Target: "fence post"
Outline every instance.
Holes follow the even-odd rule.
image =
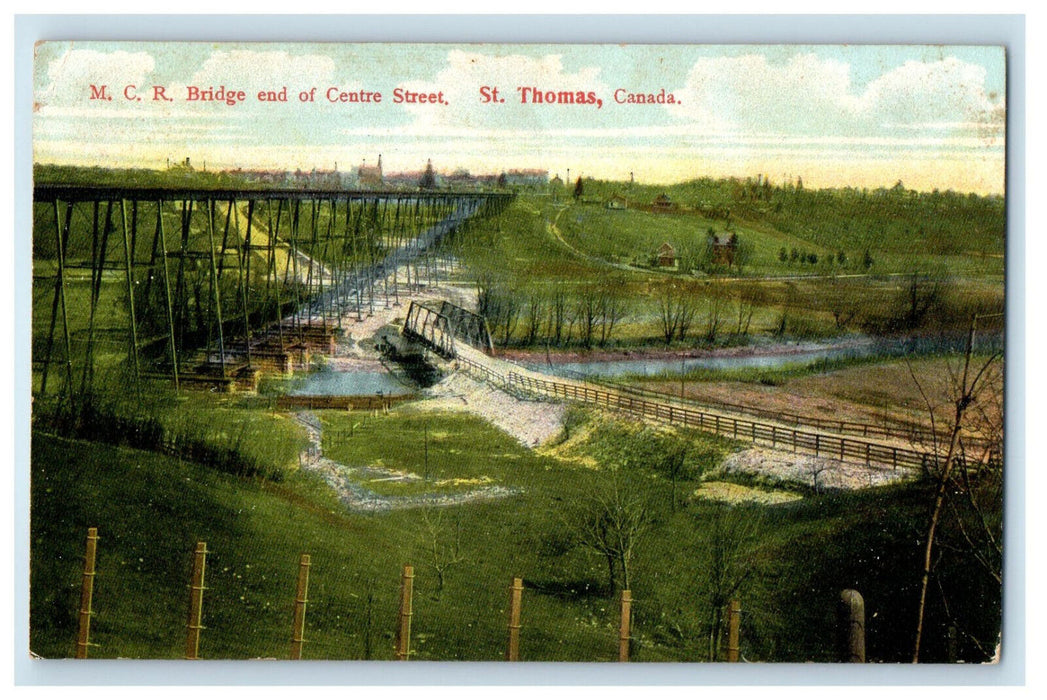
[[[93,615],[92,607],[94,578],[96,572],[95,567],[97,547],[97,528],[88,528],[84,565],[82,578],[81,597],[79,612],[79,625],[75,659],[88,659],[88,652],[91,616]]]
[[[198,542],[195,549],[190,588],[190,603],[185,658],[192,660],[199,659],[199,648],[200,632],[203,628],[202,623],[202,609],[206,560],[207,551],[205,542]]]
[[[729,606],[728,635],[728,639],[727,662],[738,663],[740,650],[739,639],[740,617],[741,610],[740,605],[740,601],[736,599],[731,599]]]
[[[840,662],[849,663],[865,663],[865,624],[864,601],[860,593],[852,589],[845,589],[841,593],[837,608],[838,657]]]
[[[412,602],[413,592],[413,567],[406,564],[403,568],[400,595],[400,601],[399,620],[396,633],[396,659],[404,661],[409,659],[410,647],[411,618],[413,614]]]
[[[308,600],[308,589],[309,571],[311,564],[311,558],[309,554],[302,554],[300,560],[295,599],[293,618],[293,625],[292,642],[290,658],[299,661],[302,657],[303,646],[305,642],[304,635],[306,608]]]
[[[521,578],[514,578],[511,589],[509,623],[508,627],[509,635],[508,648],[506,654],[506,661],[519,661],[519,631],[521,627],[520,622],[521,602],[523,587]]]
[[[619,662],[627,662],[630,660],[630,635],[631,607],[632,599],[630,590],[623,590],[621,593],[621,605],[619,639]]]

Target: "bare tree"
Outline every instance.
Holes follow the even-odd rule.
[[[609,285],[605,285],[600,288],[599,303],[600,327],[600,345],[604,346],[612,339],[615,327],[627,314],[627,305],[619,290],[624,281],[616,280]]]
[[[727,301],[727,294],[722,282],[714,282],[709,284],[707,288],[709,293],[708,315],[706,321],[705,340],[709,343],[714,343],[721,326],[724,321],[724,314]]]
[[[702,565],[701,569],[705,577],[702,585],[708,618],[708,661],[718,660],[724,631],[723,616],[725,608],[754,570],[755,559],[752,550],[761,526],[760,519],[748,508],[717,503],[711,514],[701,513],[702,521],[706,525],[700,545]]]
[[[758,292],[757,288],[745,286],[741,288],[738,295],[737,302],[737,322],[735,330],[735,335],[739,337],[744,337],[748,335],[751,322],[757,303]]]
[[[612,596],[619,590],[630,589],[632,584],[632,562],[638,547],[650,528],[652,520],[647,491],[637,485],[626,467],[614,466],[601,469],[586,490],[578,493],[566,514],[567,524],[578,542],[604,559],[607,565],[609,590]]]
[[[437,582],[436,597],[440,596],[444,587],[446,574],[453,567],[465,561],[461,545],[461,515],[455,517],[453,523],[448,521],[445,508],[425,508],[422,513],[422,522],[424,526],[424,552],[426,564],[435,573]]]
[[[541,287],[532,287],[528,295],[528,302],[524,320],[526,344],[533,345],[536,343],[546,309],[546,300],[544,292]]]
[[[549,302],[549,314],[546,334],[558,347],[564,340],[564,331],[567,324],[569,315],[567,290],[562,282],[558,282],[554,287]]]
[[[667,345],[671,343],[674,338],[685,340],[698,310],[697,298],[689,288],[676,281],[670,281],[661,285],[656,292],[659,306],[659,319],[661,323],[662,333]]]
[[[581,290],[576,302],[576,316],[579,326],[579,336],[583,346],[587,348],[592,347],[596,328],[600,321],[601,299],[601,292],[595,284],[587,284]]]
[[[999,524],[991,524],[971,480],[972,476],[964,449],[963,436],[970,421],[968,413],[992,382],[1002,358],[998,350],[976,365],[974,361],[974,344],[977,320],[976,315],[971,322],[961,369],[950,374],[952,414],[948,434],[948,442],[943,461],[939,460],[940,450],[934,445],[932,474],[936,479],[937,485],[924,548],[912,663],[919,663],[929,581],[932,573],[936,540],[945,508],[949,506],[957,513],[954,499],[958,497],[963,505],[970,506],[980,525],[979,542],[988,547],[990,554],[986,557],[982,546],[976,545],[962,518],[956,520],[963,537],[971,545],[968,553],[998,583],[1002,583],[1002,551],[999,544]],[[932,434],[937,434],[934,406],[909,363],[910,375],[927,404],[932,423]],[[992,478],[994,469],[1002,469],[1002,465],[992,464],[993,446],[984,452],[984,465]],[[999,429],[987,429],[1002,440],[1002,409],[998,414]],[[988,411],[975,409],[975,423],[988,417]],[[990,495],[1003,494],[991,488]],[[1003,396],[990,391],[990,397]]]

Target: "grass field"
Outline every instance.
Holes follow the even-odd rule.
[[[983,251],[966,254],[927,255],[891,247],[871,249],[876,262],[867,270],[854,250],[848,250],[845,264],[825,263],[836,251],[779,230],[764,220],[736,220],[732,227],[753,252],[744,268],[719,269],[711,275],[689,275],[685,270],[649,267],[649,259],[663,241],[673,243],[686,266],[699,258],[710,224],[723,236],[723,225],[694,213],[654,213],[637,210],[610,210],[597,203],[559,203],[523,194],[501,217],[478,225],[460,250],[473,277],[486,280],[495,297],[516,300],[500,306],[516,316],[488,316],[495,336],[511,345],[549,344],[550,298],[562,290],[568,295],[568,317],[594,292],[618,299],[624,312],[616,325],[610,345],[638,346],[664,344],[661,305],[665,289],[675,284],[694,300],[695,320],[688,337],[673,342],[682,347],[747,342],[749,335],[771,335],[787,338],[829,338],[856,332],[883,333],[940,331],[965,327],[973,314],[995,314],[1003,309],[1003,258]],[[821,263],[803,266],[779,260],[779,250],[797,248],[820,255]],[[542,326],[532,340],[527,330],[534,308]],[[576,331],[572,343],[581,342]]]
[[[636,660],[707,660],[709,627],[719,616],[714,562],[728,552],[727,576],[745,576],[737,595],[744,601],[743,652],[749,660],[831,660],[835,597],[843,587],[856,587],[867,597],[870,659],[903,661],[916,581],[912,536],[927,502],[919,485],[860,493],[810,494],[785,505],[728,507],[711,500],[688,500],[701,471],[715,464],[729,445],[692,435],[665,435],[630,423],[618,424],[591,416],[576,417],[566,441],[544,453],[533,453],[475,418],[394,411],[342,445],[330,445],[331,453],[363,462],[389,458],[391,444],[404,443],[400,467],[421,473],[418,421],[429,420],[432,434],[431,468],[445,478],[486,476],[519,490],[509,499],[446,508],[364,513],[347,512],[324,484],[308,473],[293,472],[280,483],[232,477],[190,463],[150,453],[34,434],[32,449],[32,649],[47,657],[73,654],[80,559],[87,526],[100,528],[92,656],[180,658],[183,650],[190,556],[196,541],[207,541],[209,552],[201,654],[206,658],[284,657],[289,651],[291,608],[298,554],[313,555],[305,658],[391,658],[399,570],[406,563],[416,566],[414,632],[415,658],[496,660],[504,651],[508,583],[514,575],[525,579],[521,656],[526,660],[612,660],[615,656],[616,604],[608,589],[606,561],[584,547],[570,523],[578,503],[603,486],[608,464],[633,465],[653,517],[632,559]],[[689,475],[680,482],[681,506],[671,509],[669,480],[651,464],[660,451],[682,442],[692,447]],[[991,606],[976,607],[967,624],[984,638],[998,621]],[[975,579],[960,597],[986,592]],[[930,626],[938,632],[945,619],[935,609]],[[437,566],[446,570],[443,590],[437,586]],[[595,467],[569,457],[594,455]],[[950,586],[953,582],[947,561],[940,570]],[[930,645],[928,659],[945,652]]]

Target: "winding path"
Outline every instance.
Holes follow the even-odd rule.
[[[298,412],[294,417],[305,429],[309,438],[309,447],[300,454],[300,461],[302,468],[318,474],[334,489],[342,503],[350,510],[360,512],[380,512],[416,508],[444,507],[495,500],[517,494],[520,490],[498,485],[485,486],[458,493],[426,493],[409,496],[391,496],[378,494],[362,485],[359,480],[380,478],[408,482],[422,481],[422,476],[371,466],[349,466],[325,457],[322,450],[322,424],[316,416],[308,412]]]

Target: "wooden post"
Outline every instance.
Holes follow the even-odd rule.
[[[627,662],[630,660],[630,635],[631,607],[632,599],[630,590],[623,590],[621,594],[621,608],[619,638],[619,662]]]
[[[509,633],[508,648],[506,654],[506,661],[519,661],[519,639],[521,602],[523,587],[521,578],[514,578],[511,589],[509,621],[508,628]]]
[[[198,542],[194,555],[190,589],[190,604],[185,658],[192,660],[199,659],[199,648],[200,632],[203,628],[202,623],[202,609],[204,585],[204,579],[207,551],[205,542]]]
[[[411,620],[413,613],[412,603],[413,591],[413,567],[406,564],[403,568],[400,596],[399,622],[396,633],[396,660],[405,661],[409,659],[410,649]]]
[[[847,589],[842,591],[838,603],[838,658],[840,662],[849,663],[865,663],[865,624],[864,601],[860,593],[855,590]]]
[[[740,603],[737,599],[732,599],[729,605],[728,639],[727,662],[738,663],[740,650],[739,639],[740,617],[741,610]]]
[[[97,528],[88,528],[86,544],[85,559],[82,578],[81,599],[79,613],[79,625],[75,659],[88,659],[88,652],[91,616],[93,615],[92,606],[94,577],[96,572],[95,568],[97,545]]]
[[[290,659],[295,660],[300,660],[302,656],[302,650],[305,642],[304,633],[308,589],[309,569],[311,565],[311,558],[309,554],[301,554],[295,599],[293,619],[293,628],[291,652]]]

